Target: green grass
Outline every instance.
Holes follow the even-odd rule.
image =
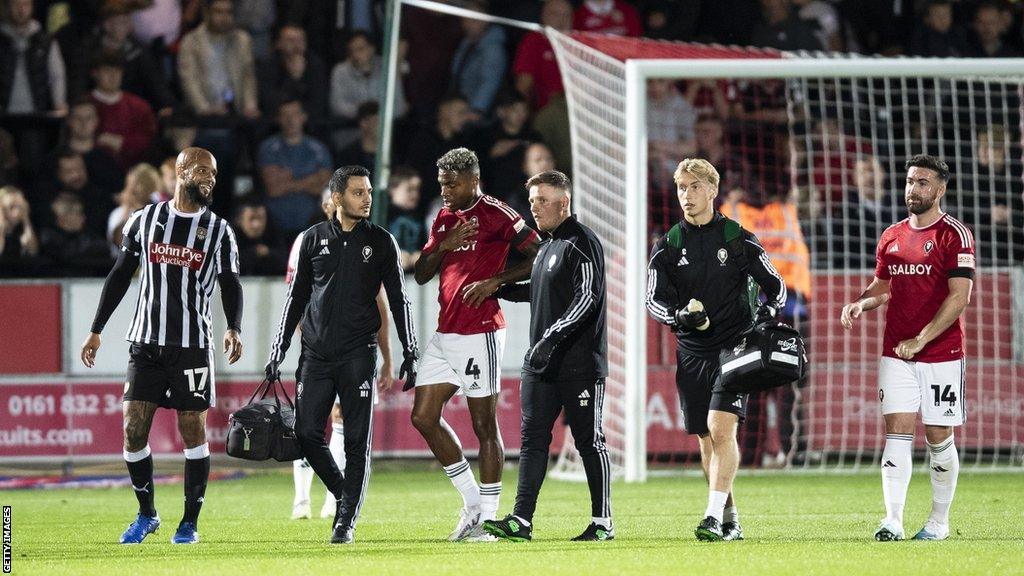
[[[692,532],[702,515],[707,495],[702,479],[694,477],[656,478],[642,485],[615,484],[613,492],[617,537],[613,542],[581,544],[566,541],[589,523],[589,501],[584,484],[547,481],[540,499],[533,543],[452,544],[443,540],[454,525],[460,500],[440,470],[377,470],[373,476],[353,546],[330,546],[328,520],[289,521],[293,485],[290,475],[273,473],[210,485],[200,523],[201,543],[189,547],[168,544],[181,512],[181,485],[157,486],[157,503],[165,525],[140,546],[119,546],[116,539],[135,513],[134,496],[126,489],[65,490],[0,492],[0,502],[13,505],[13,565],[15,574],[180,574],[287,575],[442,574],[449,576],[480,574],[662,574],[708,576],[716,574],[834,574],[902,576],[912,574],[1024,574],[1021,506],[1024,502],[1024,475],[962,473],[953,512],[953,534],[947,542],[874,543],[872,535],[882,514],[879,474],[806,476],[802,475],[740,476],[737,489],[746,542],[697,543]],[[931,503],[928,476],[918,471],[911,485],[905,527],[911,536],[925,520]],[[515,470],[507,471],[501,514],[510,509],[515,490]],[[315,482],[314,513],[322,503],[322,488]]]

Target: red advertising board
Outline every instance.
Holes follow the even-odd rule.
[[[0,343],[0,374],[40,374],[61,372],[61,328],[62,324],[61,289],[60,284],[0,284]]]
[[[65,383],[0,384],[0,457],[45,457],[56,458],[86,456],[121,455],[122,448],[121,382],[85,383]],[[374,449],[377,454],[429,454],[428,447],[409,421],[414,395],[396,389],[382,395],[375,414]],[[229,414],[245,404],[258,382],[254,381],[217,382],[217,407],[209,412],[207,423],[208,440],[214,452],[223,452]],[[507,451],[518,451],[520,415],[518,379],[505,379],[498,406],[498,421]],[[154,420],[150,438],[151,449],[158,454],[178,453],[183,449],[172,410],[159,410]],[[477,445],[464,397],[456,397],[448,405],[444,415],[467,450],[475,450]],[[553,445],[560,449],[560,442]]]

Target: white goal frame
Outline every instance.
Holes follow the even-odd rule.
[[[851,57],[809,58],[782,58],[774,59],[637,59],[624,61],[626,94],[626,181],[624,186],[627,210],[626,223],[626,335],[625,339],[626,415],[623,478],[628,482],[644,482],[647,476],[646,412],[647,382],[646,311],[644,305],[647,253],[647,171],[646,84],[648,79],[667,78],[789,79],[796,78],[902,78],[914,77],[967,79],[982,77],[1024,77],[1024,59],[855,58]],[[581,220],[587,222],[586,201],[578,204]],[[571,118],[573,114],[573,99],[570,95],[568,103]],[[560,33],[548,28],[548,35]],[[562,42],[575,42],[563,37]],[[580,170],[582,166],[574,165],[574,170]]]

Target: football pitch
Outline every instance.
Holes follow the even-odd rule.
[[[119,546],[117,539],[136,512],[135,499],[128,488],[0,491],[0,503],[12,506],[13,574],[129,574],[133,576],[164,574],[300,575],[429,574],[457,575],[652,574],[695,575],[790,574],[906,575],[911,574],[1024,574],[1024,534],[1021,510],[1024,505],[1024,475],[1009,473],[962,472],[953,509],[952,535],[948,541],[876,543],[871,537],[883,513],[878,471],[846,475],[755,475],[738,477],[737,494],[746,541],[709,543],[696,542],[693,533],[706,505],[704,481],[695,476],[657,477],[644,484],[614,484],[613,497],[617,539],[601,543],[567,542],[590,522],[586,484],[548,480],[542,489],[532,543],[448,543],[444,538],[454,526],[461,501],[442,472],[422,465],[386,463],[375,468],[353,546],[328,545],[330,521],[320,519],[291,521],[292,475],[267,473],[210,484],[199,526],[201,543],[178,547],[168,543],[182,512],[181,484],[157,486],[156,499],[164,526],[138,546]],[[922,525],[930,508],[930,485],[926,472],[916,470],[907,502],[906,527],[909,537]],[[506,470],[501,514],[509,512],[515,493],[515,469]],[[313,510],[318,512],[324,488],[315,480]]]

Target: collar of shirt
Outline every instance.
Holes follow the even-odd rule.
[[[344,235],[355,234],[364,230],[368,227],[367,219],[359,219],[350,231],[343,230],[337,217],[333,217],[331,220],[332,228],[339,237]]]
[[[716,224],[724,218],[721,213],[715,210],[711,219],[707,224],[698,226],[690,223],[685,218],[681,219],[680,224],[684,231],[688,232],[695,232],[700,233],[714,228]]]

